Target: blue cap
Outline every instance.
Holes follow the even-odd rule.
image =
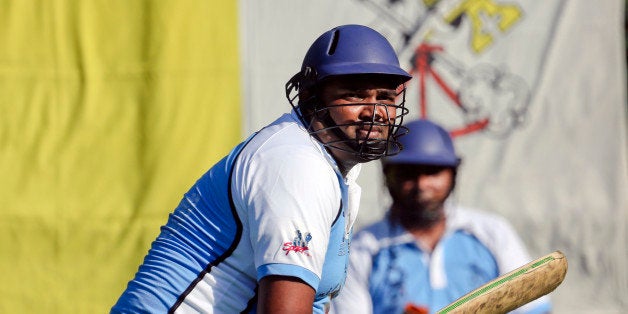
[[[413,77],[400,67],[397,56],[393,48],[386,38],[376,31],[368,27],[360,25],[343,25],[332,29],[319,36],[309,49],[304,58],[301,71],[306,76],[318,81],[330,76],[361,74],[376,74],[389,75],[398,79],[400,84],[409,80]]]
[[[383,159],[384,164],[405,164],[430,165],[452,167],[456,167],[460,164],[461,160],[456,154],[452,139],[448,132],[440,126],[426,119],[419,119],[404,124],[410,131],[404,136],[400,137],[399,141],[403,148],[399,153],[393,156]]]

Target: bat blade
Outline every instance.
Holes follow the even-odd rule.
[[[559,286],[565,278],[567,270],[567,259],[561,251],[555,251],[520,267],[489,282],[461,297],[436,313],[441,314],[482,313],[500,314],[509,312],[551,292]]]

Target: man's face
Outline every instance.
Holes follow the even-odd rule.
[[[319,96],[324,106],[328,108],[329,117],[338,128],[348,139],[353,140],[357,144],[368,142],[372,144],[374,151],[386,149],[387,139],[391,130],[390,125],[394,125],[397,112],[395,106],[383,106],[387,105],[394,105],[398,94],[395,87],[391,81],[373,76],[350,76],[348,77],[335,77],[325,82],[322,87]],[[327,143],[339,140],[337,134],[329,131],[320,139]],[[319,128],[329,127],[329,124],[319,124]]]
[[[454,177],[454,169],[447,167],[423,165],[388,165],[386,175],[388,188],[393,199],[395,209],[400,217],[413,225],[423,225],[432,221],[442,218],[443,212],[443,205],[450,193],[453,187]]]

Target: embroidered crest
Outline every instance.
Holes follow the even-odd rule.
[[[306,255],[306,256],[310,256],[308,250],[308,244],[312,238],[311,234],[307,231],[304,236],[301,231],[297,229],[296,232],[296,237],[290,242],[284,242],[282,250],[286,251],[286,255],[291,251],[298,253],[302,253]]]

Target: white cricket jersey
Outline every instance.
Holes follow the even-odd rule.
[[[377,222],[356,233],[351,248],[350,264],[346,283],[338,298],[333,301],[332,312],[337,314],[362,313],[366,314],[373,313],[400,314],[409,303],[424,308],[431,313],[435,313],[460,297],[489,281],[531,261],[522,242],[512,227],[503,217],[484,212],[453,206],[448,202],[446,209],[447,220],[445,233],[432,252],[420,246],[412,235],[398,224],[391,224],[387,218]],[[514,311],[513,313],[548,313],[551,309],[549,298],[544,296]]]
[[[223,159],[202,176],[186,194],[161,231],[132,281],[112,309],[112,313],[144,312],[153,313],[255,313],[258,281],[266,275],[297,276],[316,290],[314,313],[322,313],[332,297],[336,295],[344,283],[352,225],[357,213],[361,189],[355,183],[361,165],[354,167],[344,179],[334,160],[321,144],[310,136],[294,112],[284,115],[237,146]]]

